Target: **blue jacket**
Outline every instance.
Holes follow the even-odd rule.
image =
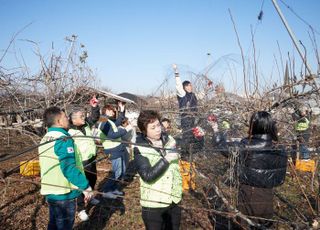
[[[101,125],[101,131],[105,134],[107,138],[114,139],[116,139],[123,136],[127,134],[127,131],[124,129],[118,129],[118,131],[116,132],[114,132],[109,122],[103,122]],[[123,156],[123,155],[126,151],[126,146],[122,143],[115,148],[109,149],[106,151],[111,154],[110,159],[116,159]]]

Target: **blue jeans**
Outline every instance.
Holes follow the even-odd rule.
[[[305,131],[303,132],[298,133],[297,138],[299,145],[300,159],[310,159],[310,151],[308,149],[308,144],[310,137],[310,133]]]
[[[49,210],[49,217],[48,230],[71,230],[73,227],[75,217],[76,205],[76,199],[71,199],[73,200],[62,200],[56,201],[48,200]]]
[[[299,147],[300,155],[301,153],[300,159],[310,159],[310,154],[309,150],[305,144],[301,143],[300,142]]]
[[[108,192],[116,190],[114,189],[119,189],[119,185],[118,187],[119,182],[118,180],[124,177],[126,169],[127,162],[127,157],[124,155],[120,157],[115,159],[111,159],[112,169],[112,173],[103,187],[103,192]]]

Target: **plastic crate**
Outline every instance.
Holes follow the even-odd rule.
[[[39,176],[40,174],[40,168],[39,161],[37,160],[34,160],[30,161],[21,161],[20,164],[20,174],[24,176]]]
[[[180,160],[179,163],[180,173],[182,177],[182,186],[184,191],[186,191],[190,189],[194,189],[193,190],[196,188],[195,179],[195,165],[196,164],[192,163],[192,169],[190,163],[186,161]]]
[[[298,159],[297,158],[296,163],[295,167],[297,171],[298,170],[308,172],[315,172],[316,166],[315,161],[313,160],[302,160]]]

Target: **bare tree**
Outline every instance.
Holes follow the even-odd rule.
[[[29,68],[24,61],[23,54],[21,57],[16,68],[7,69],[0,65],[0,75],[1,113],[5,114],[12,113],[11,118],[18,115],[22,117],[22,121],[32,119],[30,111],[34,113],[40,112],[44,108],[51,106],[60,106],[68,110],[71,104],[82,102],[84,98],[88,98],[92,92],[86,89],[89,87],[93,89],[96,85],[96,77],[90,68],[87,63],[88,54],[84,45],[79,43],[76,34],[65,38],[67,50],[66,52],[54,49],[53,43],[51,52],[47,55],[42,54],[38,43],[30,40],[25,40],[34,47],[35,58],[39,59],[39,70],[34,74],[30,74]]]

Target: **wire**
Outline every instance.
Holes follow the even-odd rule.
[[[98,139],[103,140],[107,140],[120,143],[129,144],[133,146],[137,146],[144,147],[152,148],[158,150],[166,150],[171,151],[169,150],[175,150],[171,148],[166,148],[156,147],[146,144],[140,144],[126,141],[110,139],[111,138],[103,138],[92,136],[64,136],[66,137],[62,137],[51,140],[32,147],[17,154],[7,157],[3,159],[0,159],[0,162],[6,161],[15,157],[19,156],[32,150],[36,148],[44,145],[58,140],[62,140],[82,138]],[[209,150],[213,152],[223,152],[228,151],[228,147],[227,145],[222,147],[221,146],[217,146],[210,148],[204,148],[204,150]],[[38,155],[26,161],[18,166],[13,168],[6,172],[10,173],[18,169],[18,168],[39,156],[44,153],[39,153]],[[260,150],[270,150],[274,151],[279,150],[283,150],[283,147],[273,148],[275,147],[267,147],[269,148],[264,148]],[[250,150],[250,148],[243,146],[239,146],[239,150],[245,151]],[[287,144],[285,145],[290,147],[295,146],[291,143],[289,145]],[[192,129],[188,130],[185,131],[189,133]],[[292,154],[289,150],[288,155]],[[229,143],[229,145],[232,144],[233,143]],[[176,150],[179,151],[179,149]],[[52,145],[51,148],[53,147]],[[148,154],[150,153],[145,153]]]
[[[279,1],[288,8],[293,14],[305,24],[313,31],[319,35],[320,35],[320,33],[312,26],[304,19],[295,12],[292,7],[291,7],[282,0]]]
[[[207,212],[208,214],[211,213],[222,215],[223,215],[230,218],[234,218],[239,215],[240,212],[238,210],[225,212],[226,211],[217,210],[213,208],[205,208],[193,207],[189,205],[188,206],[180,204],[177,204],[179,207],[187,211],[193,210],[198,212],[201,211]],[[251,216],[243,215],[251,219],[262,220],[270,221],[275,222],[291,225],[296,223],[289,220],[288,221],[271,219],[258,217],[254,216]],[[121,210],[125,210],[125,207],[113,206],[113,205],[109,203],[104,205],[99,205],[100,208],[105,208]],[[37,185],[41,184],[40,183],[35,181],[26,180],[11,178],[6,178],[6,180],[21,182],[31,183]],[[161,202],[157,201],[149,200],[145,200],[140,198],[140,200],[145,201],[156,203],[168,206],[172,204],[172,203]],[[92,191],[96,194],[100,194],[103,195],[104,193],[97,191]],[[73,187],[73,190],[77,190],[82,192],[82,190],[80,189],[74,189]],[[124,198],[124,196],[116,196],[119,198]],[[132,197],[130,198],[134,198],[139,199],[139,197]],[[140,210],[140,206],[139,208],[138,206],[136,210]],[[152,212],[154,210],[148,210],[148,212]],[[62,186],[54,186],[57,187],[64,187]]]

